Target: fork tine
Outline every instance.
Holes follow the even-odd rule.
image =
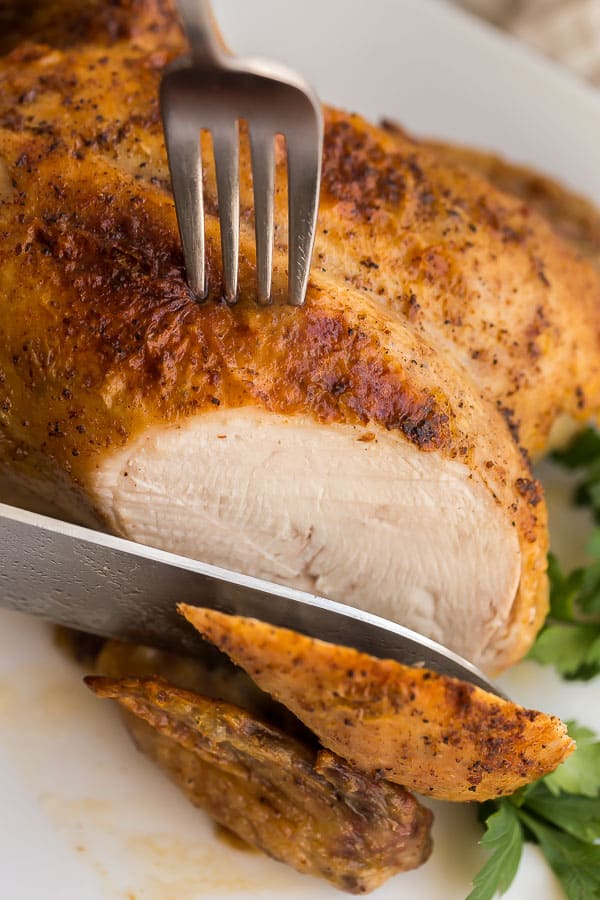
[[[271,296],[274,214],[274,134],[250,127],[250,138],[254,200],[258,298],[260,304],[269,304]]]
[[[313,108],[314,115],[309,127],[305,121],[301,131],[292,128],[286,132],[286,139],[288,170],[289,247],[288,286],[288,303],[298,306],[304,303],[309,276],[311,260],[315,236],[318,207],[321,167],[322,143],[322,123],[320,109]]]
[[[216,170],[221,239],[223,272],[226,298],[229,303],[235,303],[237,299],[239,242],[239,172],[238,123],[234,121],[226,124],[222,123],[213,126],[213,147]]]
[[[161,101],[163,112],[165,139],[178,223],[184,254],[188,283],[190,288],[198,298],[205,299],[207,293],[206,284],[202,165],[199,128],[190,121],[185,120],[175,112],[177,108],[176,104],[168,102],[168,98],[163,95]]]

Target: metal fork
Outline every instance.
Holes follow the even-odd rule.
[[[204,215],[200,132],[207,129],[212,133],[216,173],[225,297],[231,304],[237,300],[239,243],[239,121],[246,121],[249,132],[254,198],[258,297],[260,303],[269,303],[271,298],[274,215],[275,134],[286,138],[288,189],[288,303],[301,306],[305,298],[315,234],[320,180],[323,126],[321,106],[315,94],[299,76],[277,65],[260,61],[236,59],[221,47],[208,0],[178,0],[180,14],[192,53],[170,64],[161,81],[160,102],[173,190],[189,285],[200,300],[208,295],[205,260]]]

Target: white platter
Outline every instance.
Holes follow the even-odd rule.
[[[259,855],[235,851],[217,839],[212,825],[147,761],[134,750],[111,705],[97,701],[81,684],[80,671],[53,647],[47,627],[13,614],[1,613],[0,626],[0,897],[17,900],[194,900],[198,898],[322,900],[343,896],[323,883],[303,876]],[[271,56],[305,71],[325,100],[372,116],[391,116],[418,132],[440,135],[500,150],[558,176],[600,202],[600,168],[595,157],[600,141],[600,99],[596,93],[566,74],[443,3],[426,0],[310,0],[292,4],[274,0],[224,0],[214,3],[229,43],[240,52]],[[421,870],[397,877],[372,896],[380,900],[406,895],[425,900],[464,900],[470,880],[484,858],[476,843],[480,833],[471,808],[436,804],[435,853]],[[584,722],[600,731],[597,684],[563,684],[549,672],[527,662],[504,678],[504,687],[518,701]],[[587,524],[584,514],[566,509],[564,488],[559,480],[550,493],[554,542],[570,562],[580,555]],[[527,848],[517,879],[506,897],[513,900],[535,894],[549,900],[563,896],[535,847]],[[547,481],[554,483],[555,475],[546,467]]]

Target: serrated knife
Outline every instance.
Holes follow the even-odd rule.
[[[500,696],[505,696],[475,666],[439,644],[407,628],[361,610],[299,591],[0,503],[0,607],[34,615],[55,623],[102,636],[154,646],[188,655],[206,651],[206,644],[176,611],[176,603],[182,602],[258,619],[336,644],[345,645],[381,658],[393,659],[408,665],[424,667],[467,681]]]

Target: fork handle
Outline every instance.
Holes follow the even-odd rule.
[[[217,62],[225,55],[226,49],[215,19],[211,6],[210,0],[176,0],[186,36],[190,45],[194,61],[203,64],[209,64]]]

